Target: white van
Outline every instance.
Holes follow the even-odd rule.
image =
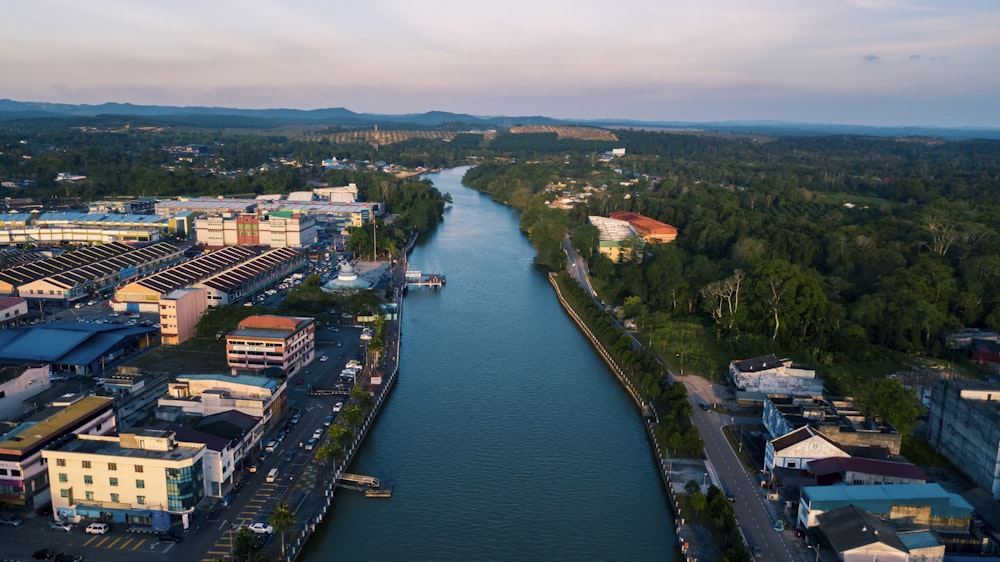
[[[278,478],[279,472],[278,468],[272,468],[266,476],[266,482],[271,483],[275,482]]]

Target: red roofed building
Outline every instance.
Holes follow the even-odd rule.
[[[622,211],[610,213],[610,218],[628,222],[632,227],[644,240],[648,244],[669,243],[676,239],[678,231],[676,227],[658,221],[637,213]]]
[[[268,368],[279,368],[289,377],[313,360],[315,349],[315,327],[313,318],[265,315],[249,316],[239,323],[237,330],[226,336],[226,351],[228,363],[233,370],[260,370]]]
[[[20,297],[0,297],[0,325],[4,325],[23,321],[27,318],[28,312],[27,299]]]

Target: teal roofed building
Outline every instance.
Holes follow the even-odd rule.
[[[960,495],[948,492],[936,483],[920,484],[867,485],[853,486],[806,486],[802,488],[798,511],[797,528],[804,529],[816,526],[820,514],[846,506],[853,505],[891,521],[901,530],[924,529],[951,531],[967,530],[972,520],[973,506]]]

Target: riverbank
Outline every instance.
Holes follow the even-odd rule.
[[[631,398],[643,419],[648,441],[652,446],[650,450],[657,465],[661,480],[670,497],[670,508],[674,518],[674,526],[678,542],[678,553],[690,559],[706,561],[716,560],[718,551],[713,542],[711,531],[706,525],[690,524],[682,514],[677,495],[685,493],[684,484],[691,480],[697,480],[708,472],[704,461],[688,459],[672,459],[666,449],[662,447],[653,429],[656,422],[656,414],[650,403],[644,403],[641,396],[612,355],[599,340],[590,328],[564,296],[557,280],[557,273],[549,272],[548,279],[555,291],[560,304],[609,367],[612,373]]]

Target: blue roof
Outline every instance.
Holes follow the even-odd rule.
[[[39,362],[74,365],[86,365],[98,360],[101,356],[122,345],[131,338],[143,337],[147,334],[154,335],[157,329],[113,324],[102,324],[82,322],[62,322],[35,325],[13,328],[0,332],[0,362],[8,363]]]

